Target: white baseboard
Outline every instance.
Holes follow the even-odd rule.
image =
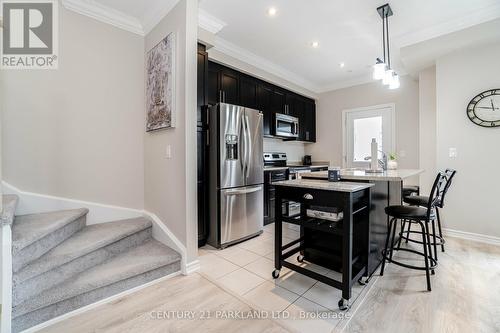
[[[459,238],[474,241],[500,246],[500,237],[497,237],[486,235],[474,233],[461,231],[447,228],[443,228],[443,231],[446,236]]]
[[[187,264],[185,270],[183,270],[183,274],[186,275],[188,275],[193,273],[199,270],[201,266],[199,260],[195,260]]]
[[[149,282],[109,297],[67,313],[35,326],[21,332],[24,333],[29,333],[36,332],[50,326],[67,319],[85,312],[104,304],[109,303],[117,299],[128,295],[148,287],[166,280],[172,278],[181,274],[180,272],[176,272],[171,274]]]
[[[79,200],[65,198],[29,192],[21,190],[2,180],[3,194],[15,194],[19,196],[19,201],[16,213],[18,215],[37,213],[59,210],[83,208],[88,208],[87,221],[88,225],[137,217],[144,215],[144,211],[140,210]]]

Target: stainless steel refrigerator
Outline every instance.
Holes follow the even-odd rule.
[[[209,115],[209,155],[210,164],[209,168],[210,180],[210,219],[208,243],[214,247],[221,248],[255,236],[263,232],[263,190],[263,115],[259,111],[234,105],[221,103],[210,108]]]

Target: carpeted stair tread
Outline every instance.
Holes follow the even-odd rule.
[[[16,216],[12,228],[12,253],[14,255],[21,250],[74,221],[88,213],[88,209],[84,208],[79,209],[65,210],[51,212]]]
[[[135,218],[87,226],[36,260],[24,267],[14,274],[13,279],[16,285],[33,277],[65,264],[75,259],[83,256],[136,233],[151,227],[152,222],[142,217]]]
[[[64,283],[40,293],[13,308],[13,318],[17,317],[22,315],[92,291],[148,272],[180,261],[181,257],[178,253],[168,247],[153,239],[145,243],[120,254],[111,259],[80,274],[73,280]]]
[[[10,225],[13,223],[14,217],[18,202],[18,196],[16,195],[3,195],[2,198],[2,204],[3,210],[1,218],[1,223],[0,225]]]

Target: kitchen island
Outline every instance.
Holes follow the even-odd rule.
[[[364,276],[369,277],[370,243],[370,215],[371,199],[370,190],[375,184],[355,182],[330,182],[323,180],[315,180],[297,179],[281,181],[273,183],[276,189],[275,254],[275,269],[272,274],[277,279],[283,266],[315,279],[331,286],[342,290],[342,298],[339,302],[339,309],[344,310],[348,309],[352,286]],[[297,261],[307,260],[342,273],[342,280],[339,281],[285,260],[300,251]],[[300,237],[287,244],[282,244],[282,223],[288,223],[300,226]],[[294,217],[283,216],[281,206],[286,200],[300,203],[300,213]]]
[[[384,247],[387,234],[388,222],[388,217],[385,213],[385,207],[392,205],[402,205],[402,189],[404,180],[421,174],[425,170],[417,169],[411,169],[389,170],[379,173],[367,173],[363,170],[357,169],[341,169],[340,174],[342,181],[357,182],[373,184],[371,191],[372,198],[371,202],[370,221],[370,257],[368,270],[371,277],[382,261],[382,251]],[[308,179],[327,182],[328,176],[328,171],[322,171],[318,172],[313,172],[301,175],[303,179]]]

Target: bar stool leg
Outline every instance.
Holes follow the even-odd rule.
[[[444,239],[442,233],[441,221],[440,219],[439,210],[436,206],[437,221],[439,233],[439,235],[441,239],[441,248],[442,252],[445,252],[444,243]]]
[[[408,243],[408,240],[410,236],[411,224],[411,222],[409,222],[408,226],[407,237],[405,242]]]
[[[402,238],[404,237],[404,231],[406,223],[406,221],[407,220],[403,219],[401,221],[401,231],[397,249],[399,250],[401,247]]]
[[[394,223],[395,218],[391,218],[393,219],[390,219],[388,229],[385,245],[382,262],[381,268],[380,275],[383,276],[385,266],[386,258],[389,242],[392,227],[393,221]]]
[[[437,240],[436,236],[435,219],[433,219],[432,222],[432,231],[433,235],[434,249],[434,254],[435,258],[433,258],[437,261],[438,260],[437,255]]]
[[[435,259],[433,255],[432,249],[431,246],[429,224],[430,221],[425,221],[425,233],[427,240],[427,245],[429,254],[429,258]],[[433,269],[431,269],[431,274],[433,275],[435,274],[435,270]]]
[[[393,254],[394,250],[395,240],[395,234],[397,227],[397,219],[396,219],[393,224],[392,235],[390,243],[391,248],[390,249],[390,261],[392,261]]]
[[[430,276],[429,266],[428,249],[426,238],[426,229],[422,221],[417,222],[420,224],[422,232],[422,238],[424,253],[424,258],[426,271],[427,289],[429,291],[431,291],[431,287]]]

